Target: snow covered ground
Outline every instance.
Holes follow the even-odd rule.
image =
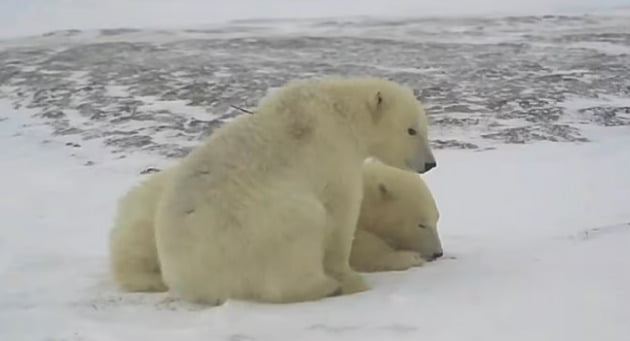
[[[118,292],[107,277],[106,238],[117,196],[138,180],[138,171],[161,162],[150,158],[111,160],[96,146],[85,146],[75,152],[67,149],[63,141],[51,140],[47,126],[22,127],[22,120],[5,106],[1,109],[12,116],[0,123],[0,186],[6,194],[0,198],[3,221],[0,240],[0,333],[2,340],[413,340],[627,340],[630,330],[630,258],[627,250],[630,243],[630,176],[630,130],[626,127],[592,129],[593,142],[579,145],[542,142],[535,145],[506,146],[489,151],[439,150],[437,156],[441,166],[427,176],[442,210],[441,232],[447,257],[411,271],[368,275],[373,288],[370,292],[312,303],[277,306],[232,301],[219,308],[206,308],[168,299],[166,294],[126,294]],[[84,166],[86,161],[96,161],[92,166]]]
[[[630,336],[630,144],[630,18],[617,16],[438,19],[392,21],[369,19],[318,21],[249,21],[221,27],[179,30],[101,30],[67,31],[0,42],[0,188],[6,193],[0,200],[0,340],[18,341],[157,340],[270,340],[572,340],[628,340]],[[305,304],[269,305],[232,301],[221,307],[208,308],[170,299],[167,294],[128,294],[119,292],[108,279],[106,242],[116,200],[151,167],[160,168],[176,160],[216,126],[236,115],[228,105],[251,105],[269,87],[278,86],[287,78],[332,73],[369,73],[390,77],[415,87],[429,106],[438,168],[425,175],[442,211],[440,226],[446,257],[410,271],[369,274],[372,291]]]

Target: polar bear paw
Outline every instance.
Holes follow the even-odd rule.
[[[351,272],[344,276],[341,280],[341,290],[344,295],[352,294],[362,292],[371,289],[364,279],[360,274],[355,272]]]
[[[422,257],[420,253],[413,251],[395,251],[385,256],[380,260],[376,266],[376,271],[401,271],[406,270],[413,267],[418,267],[424,265],[425,261]]]

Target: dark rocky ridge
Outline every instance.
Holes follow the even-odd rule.
[[[589,141],[580,128],[583,123],[609,126],[630,125],[630,18],[545,16],[490,19],[434,19],[387,21],[368,19],[356,21],[296,21],[293,34],[286,34],[277,28],[286,23],[273,21],[240,22],[220,28],[177,31],[102,30],[95,37],[76,30],[49,33],[41,37],[0,42],[0,98],[8,98],[15,106],[35,109],[38,117],[52,125],[56,135],[78,135],[85,139],[100,139],[115,152],[139,150],[175,157],[185,155],[194,144],[228,119],[243,113],[229,106],[252,107],[269,88],[276,87],[291,79],[334,74],[351,75],[366,74],[390,78],[413,87],[418,97],[426,102],[432,125],[432,137],[436,148],[483,148],[499,143],[526,143],[538,141],[571,142]],[[582,100],[579,108],[569,104],[576,98]]]

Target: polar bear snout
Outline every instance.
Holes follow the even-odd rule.
[[[437,164],[434,160],[433,162],[426,162],[424,165],[424,169],[423,173],[425,173],[429,171],[437,166]]]
[[[428,149],[423,153],[419,153],[414,157],[410,159],[407,159],[407,167],[417,173],[422,174],[426,173],[432,169],[437,167],[437,163],[434,156],[432,152]]]
[[[436,165],[438,164],[434,161],[423,162],[423,161],[416,162],[412,161],[408,161],[407,163],[407,167],[413,171],[419,174],[423,174],[438,166]]]
[[[433,261],[443,256],[443,252],[437,252],[431,255],[431,257],[428,257],[427,261]]]

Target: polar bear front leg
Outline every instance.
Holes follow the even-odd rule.
[[[355,200],[351,200],[346,204],[336,206],[336,209],[329,211],[329,217],[331,222],[329,227],[330,231],[324,259],[324,267],[327,274],[341,282],[342,294],[350,294],[369,290],[369,287],[362,276],[350,267],[350,258],[353,240],[360,207],[360,195],[359,198]]]
[[[371,232],[366,230],[357,229],[353,243],[351,257],[350,261],[352,268],[360,272],[397,271],[408,269],[412,267],[421,266],[425,263],[419,252],[405,250],[399,251],[391,247],[387,242]]]

